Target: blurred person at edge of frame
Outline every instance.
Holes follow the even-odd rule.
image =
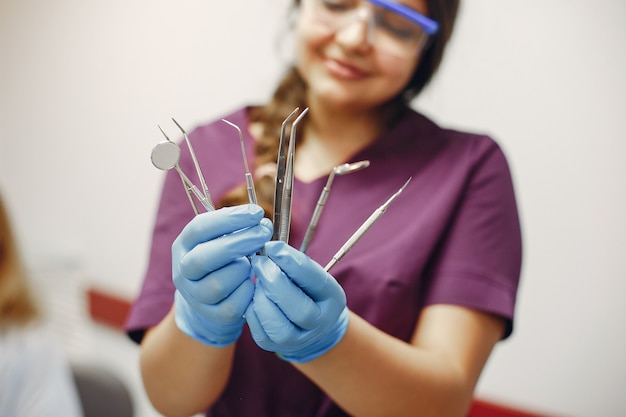
[[[453,29],[458,3],[453,0],[303,0],[295,2],[295,58],[268,104],[252,105],[224,114],[224,118],[243,129],[245,148],[250,150],[259,204],[248,204],[238,134],[220,119],[194,129],[189,136],[218,209],[195,216],[176,172],[166,173],[144,283],[126,324],[128,335],[141,344],[141,371],[146,392],[157,410],[170,417],[200,413],[215,417],[455,416],[464,416],[470,406],[477,381],[496,343],[511,334],[521,265],[521,234],[511,173],[503,151],[490,136],[443,128],[411,107],[411,102],[436,72]],[[309,110],[297,127],[291,232],[288,242],[273,239],[272,204],[281,123],[296,108]],[[369,168],[336,179],[308,251],[299,250],[317,200],[333,168],[342,164],[369,159]],[[338,264],[326,273],[324,266],[361,223],[409,179],[413,178],[386,213]],[[192,176],[194,163],[183,140],[181,168]]]
[[[9,215],[0,195],[0,417],[23,417],[40,416],[57,417],[82,417],[82,410],[69,363],[53,333],[46,323],[19,257],[17,243],[12,233]]]

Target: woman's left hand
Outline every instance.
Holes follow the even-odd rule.
[[[349,313],[346,303],[345,293],[337,281],[318,264],[301,252],[280,241],[272,241],[265,245],[267,256],[254,256],[252,262],[253,271],[257,277],[256,286],[253,300],[246,312],[246,318],[254,340],[264,350],[275,352],[284,360],[301,363],[312,360],[322,355],[334,347],[343,337],[347,329]]]

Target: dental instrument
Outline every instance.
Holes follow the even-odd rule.
[[[249,169],[244,143],[243,134],[240,128],[236,125],[229,121],[225,119],[220,119],[224,122],[233,127],[238,131],[243,160],[244,164],[245,174],[246,187],[249,200],[250,204],[258,204],[253,178],[251,173]],[[262,247],[259,253],[264,256],[266,255],[265,249]]]
[[[166,140],[157,144],[153,149],[151,155],[151,161],[156,168],[163,170],[175,169],[179,175],[182,181],[195,213],[198,214],[198,211],[190,192],[196,197],[207,211],[213,211],[214,207],[210,199],[197,188],[182,170],[179,165],[181,151],[179,146],[170,140]]]
[[[279,240],[288,243],[290,229],[292,208],[292,194],[295,174],[294,173],[294,160],[297,125],[307,113],[309,109],[305,108],[292,124],[289,143],[287,151],[284,178],[282,186],[283,188],[280,205],[281,215],[280,213],[279,236]]]
[[[286,162],[285,153],[285,147],[286,129],[287,125],[295,116],[299,110],[297,106],[287,117],[282,123],[281,128],[277,161],[277,165],[275,187],[275,191],[273,207],[273,216],[274,232],[272,240],[278,240],[279,238],[282,211],[281,204],[282,202],[283,188],[285,177]]]
[[[177,126],[181,131],[187,145],[195,167],[197,175],[200,181],[202,189],[207,200],[211,201],[211,198],[205,179],[201,170],[193,148],[185,130],[181,126],[174,118],[170,118]]]
[[[336,253],[325,267],[324,269],[328,272],[355,244],[371,227],[384,213],[390,205],[408,185],[412,178],[412,177],[406,181],[404,185],[383,204],[375,210],[348,240]]]
[[[245,172],[245,177],[247,193],[251,204],[258,204],[257,199],[253,178],[248,165],[246,153],[244,143],[243,134],[240,128],[236,125],[225,119],[221,119],[221,120],[234,128],[238,131],[243,159]]]
[[[196,201],[193,197],[193,193],[191,192],[191,188],[188,187],[183,177],[179,173],[179,179],[180,177],[183,187],[185,188],[186,194],[194,212],[196,216],[199,214],[199,210]],[[171,142],[161,127],[157,125],[162,134],[164,135],[168,142]],[[162,163],[162,166],[168,166],[168,168],[163,169],[170,169],[170,165]],[[153,156],[152,159],[153,165],[157,166],[155,163],[155,159]],[[155,149],[153,147],[153,154],[155,153]],[[165,153],[163,150],[157,152]],[[161,158],[165,158],[162,155]],[[180,157],[175,157],[178,159]],[[180,152],[180,149],[177,151]],[[167,151],[170,152],[172,151]]]
[[[336,175],[344,175],[359,171],[369,166],[371,162],[368,160],[364,160],[358,162],[342,164],[334,167],[330,174],[317,202],[315,209],[309,224],[304,238],[300,248],[301,252],[305,253],[316,230],[318,222],[327,199],[330,192],[331,186]]]

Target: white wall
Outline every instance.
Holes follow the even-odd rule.
[[[482,397],[570,417],[626,415],[626,401],[621,392],[626,380],[626,339],[622,334],[626,305],[621,301],[626,290],[626,228],[622,213],[626,213],[625,127],[620,123],[626,95],[626,2],[619,0],[538,1],[464,0],[453,44],[440,75],[416,105],[444,125],[490,133],[501,143],[509,158],[517,187],[525,239],[525,258],[515,335],[497,347],[477,390]],[[262,100],[271,90],[285,59],[276,49],[287,0],[154,1],[1,0],[0,11],[0,187],[13,215],[26,260],[32,267],[80,269],[88,282],[130,298],[138,291],[147,258],[149,238],[162,176],[149,162],[151,147],[161,139],[156,123],[172,130],[171,116],[189,129],[243,103]],[[118,347],[93,353],[109,364],[116,349],[127,353],[120,355],[133,383],[137,383],[135,347],[107,331],[94,331],[103,346],[114,344]],[[144,404],[143,415],[152,414]]]

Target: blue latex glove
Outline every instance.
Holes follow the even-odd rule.
[[[271,220],[263,218],[264,211],[258,206],[250,204],[225,208],[201,214],[189,222],[172,245],[172,263],[173,281],[176,288],[175,297],[175,323],[187,335],[199,341],[212,346],[226,346],[236,341],[240,335],[245,321],[243,315],[252,299],[254,291],[254,285],[251,280],[251,265],[248,257],[257,251],[271,238],[273,231]]]
[[[246,318],[253,337],[257,344],[265,350],[275,352],[282,358],[289,361],[302,363],[315,359],[333,348],[344,337],[348,324],[349,313],[346,303],[346,296],[340,284],[318,264],[301,252],[280,241],[273,241],[266,244],[267,257],[257,256],[252,259],[252,268],[257,277],[254,298],[246,313]]]

